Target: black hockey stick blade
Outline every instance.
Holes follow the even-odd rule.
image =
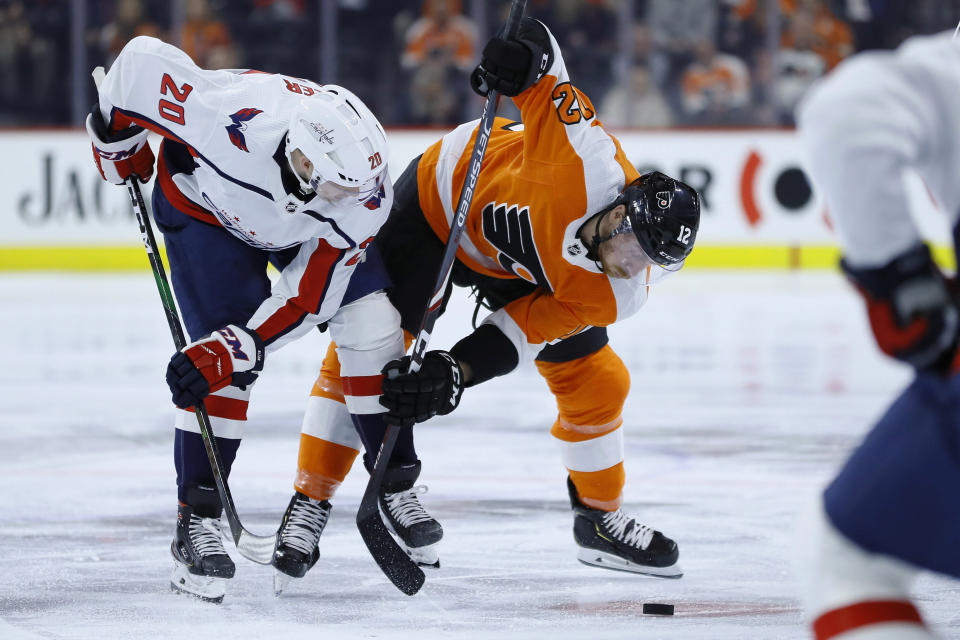
[[[389,532],[378,512],[356,522],[362,538],[368,549],[382,571],[393,584],[406,595],[413,595],[417,593],[425,582],[425,574],[406,553]]]
[[[388,426],[373,472],[363,495],[356,518],[357,526],[362,538],[370,553],[382,571],[395,586],[407,595],[414,595],[419,591],[425,580],[424,573],[390,534],[382,520],[379,509],[379,494],[388,461],[399,435],[400,427]]]
[[[357,514],[357,524],[364,541],[374,559],[391,582],[406,594],[413,595],[420,589],[425,579],[423,572],[392,537],[382,521],[379,510],[379,495],[385,473],[401,427],[389,426],[387,430]],[[429,302],[414,342],[408,371],[414,373],[420,368],[439,310],[472,199],[499,101],[499,94],[491,90],[486,98],[472,152],[470,165],[459,195],[456,210],[460,215],[454,217],[434,287],[434,293]],[[512,0],[506,26],[508,37],[516,36],[527,0]]]

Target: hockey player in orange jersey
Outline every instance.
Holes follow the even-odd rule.
[[[406,374],[406,360],[392,361],[384,370],[382,404],[390,409],[388,419],[405,426],[454,410],[464,389],[512,371],[521,360],[533,360],[557,401],[559,412],[550,432],[561,444],[580,560],[586,564],[666,577],[680,577],[676,542],[621,511],[624,481],[622,408],[630,385],[627,369],[608,343],[606,326],[631,316],[646,300],[650,285],[682,267],[694,244],[699,222],[699,196],[690,186],[657,172],[639,175],[618,144],[603,128],[589,100],[570,83],[556,40],[541,22],[525,18],[516,40],[491,39],[471,80],[475,90],[483,95],[492,88],[515,98],[523,123],[495,120],[450,283],[474,288],[493,313],[448,352],[429,351],[418,374]],[[413,161],[396,183],[392,213],[376,240],[394,284],[388,292],[408,336],[419,330],[470,161],[477,121],[457,127]],[[316,499],[330,499],[357,454],[342,396],[353,392],[341,384],[333,344],[313,392],[302,432],[297,489]],[[381,504],[385,518],[418,561],[436,563],[435,550],[415,534],[415,527],[434,522],[418,503],[415,468],[401,474],[403,485],[389,488],[399,503]],[[412,448],[412,429],[403,430],[397,449]]]

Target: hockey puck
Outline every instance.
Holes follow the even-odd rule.
[[[654,615],[659,615],[670,616],[674,615],[674,605],[670,604],[654,603],[643,603],[642,610],[643,614]]]

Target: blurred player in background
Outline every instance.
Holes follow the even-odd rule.
[[[882,351],[916,369],[916,379],[889,408],[824,492],[813,523],[811,555],[804,561],[811,574],[805,597],[817,640],[916,640],[933,638],[909,597],[910,584],[921,568],[960,578],[960,499],[960,385],[958,349],[958,304],[951,282],[939,271],[911,216],[901,173],[908,168],[919,174],[952,226],[956,248],[960,205],[960,44],[947,34],[910,39],[896,51],[863,53],[842,64],[813,91],[799,108],[799,129],[811,176],[823,192],[843,248],[842,270],[865,299],[871,328]]]
[[[620,510],[624,483],[622,409],[630,385],[627,368],[609,345],[605,326],[633,315],[646,300],[651,285],[682,267],[694,244],[699,222],[699,196],[690,186],[657,172],[640,176],[613,137],[600,126],[591,102],[571,84],[556,41],[541,22],[526,18],[516,40],[491,39],[471,82],[481,96],[493,88],[515,99],[523,123],[496,119],[452,273],[452,285],[473,287],[481,301],[494,312],[449,351],[429,351],[418,374],[406,374],[407,359],[392,362],[385,370],[383,404],[391,409],[387,419],[406,426],[455,409],[464,389],[514,370],[521,360],[533,360],[558,401],[559,414],[551,432],[562,448],[580,561],[603,567],[667,577],[680,577],[677,543]],[[409,340],[420,324],[434,285],[461,185],[465,180],[478,123],[470,122],[456,128],[414,160],[397,181],[393,212],[376,240],[394,285],[388,292]],[[315,386],[308,417],[346,424],[340,396],[336,357],[332,346]],[[417,561],[437,563],[436,549],[411,530],[422,516],[412,504],[404,517],[394,519],[395,505],[381,503],[386,518]],[[300,472],[342,480],[349,465],[337,464],[339,444],[314,442],[331,453],[307,461],[314,467]],[[403,431],[397,449],[413,448],[410,429]]]
[[[178,521],[171,549],[175,563],[171,586],[209,600],[220,601],[236,568],[222,545],[221,505],[197,423],[189,408],[204,399],[227,474],[235,460],[246,419],[251,387],[263,365],[264,355],[327,322],[343,363],[343,386],[378,375],[384,363],[404,353],[398,317],[382,290],[387,281],[376,252],[364,252],[387,217],[394,194],[387,173],[387,142],[378,120],[356,96],[342,88],[279,75],[201,70],[181,51],[154,38],[140,37],[128,42],[106,75],[87,123],[97,165],[105,179],[118,185],[134,174],[145,182],[153,172],[154,156],[147,143],[147,129],[162,136],[152,205],[157,224],[163,233],[175,291],[188,334],[195,341],[173,357],[166,375],[177,411],[174,451],[179,500]],[[319,499],[321,480],[300,474],[278,535],[273,564],[285,575],[301,576],[316,559],[316,542],[329,516],[330,503]],[[344,421],[323,436],[356,449],[361,445],[349,414],[360,428],[383,425],[378,384],[347,396]],[[272,288],[266,272],[268,261],[280,270],[279,280]]]

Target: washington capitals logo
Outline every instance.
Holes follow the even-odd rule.
[[[364,203],[365,207],[370,210],[374,210],[378,209],[381,205],[381,201],[385,196],[385,190],[384,186],[380,186],[378,192],[372,196],[366,201]]]
[[[328,129],[319,123],[310,122],[306,120],[301,119],[301,124],[303,124],[318,142],[322,142],[333,145],[334,139],[332,133],[334,129]]]
[[[242,151],[249,152],[243,132],[247,128],[245,123],[263,111],[255,108],[244,108],[230,115],[232,124],[225,127],[228,133],[231,143]]]

